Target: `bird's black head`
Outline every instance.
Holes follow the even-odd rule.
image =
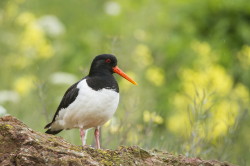
[[[95,57],[91,65],[90,71],[88,76],[91,77],[98,76],[109,76],[109,79],[113,79],[115,78],[111,75],[114,73],[116,73],[118,74],[132,83],[136,85],[137,85],[137,83],[121,70],[117,65],[117,60],[115,56],[110,54],[103,54]],[[104,77],[106,78],[108,77]]]
[[[107,73],[112,74],[114,73],[113,70],[114,67],[117,66],[117,60],[115,56],[110,54],[104,54],[96,56],[92,62],[89,75],[98,74],[103,74]]]

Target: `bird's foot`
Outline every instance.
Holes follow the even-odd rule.
[[[91,146],[87,145],[82,145],[81,148],[82,146],[82,150],[92,148],[90,149],[95,149]]]

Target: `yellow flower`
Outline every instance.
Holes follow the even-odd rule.
[[[119,128],[117,127],[119,126],[112,126],[114,125],[110,126],[110,132],[113,133],[117,133]]]
[[[135,130],[131,129],[130,131],[129,129],[128,136],[128,142],[130,142],[132,144],[137,144],[139,139],[139,135],[137,134],[137,130]]]
[[[147,69],[146,73],[146,77],[150,82],[156,86],[160,86],[163,85],[164,81],[164,73],[162,69],[155,66],[152,67],[148,68],[150,69]]]
[[[151,118],[150,116],[150,112],[147,110],[143,112],[143,121],[146,122],[150,122]]]
[[[192,47],[194,51],[196,51],[198,56],[207,56],[211,53],[211,49],[209,44],[205,42],[201,43],[203,42],[194,41],[191,46]]]
[[[161,116],[157,115],[155,115],[153,121],[157,124],[162,124],[163,122],[163,118]]]
[[[18,13],[19,9],[20,11],[21,2],[22,4],[24,0],[11,0],[13,1],[8,1],[7,5],[3,5],[5,6],[4,9],[5,7],[4,11],[4,15],[6,18],[7,19],[11,20],[15,18]]]
[[[210,87],[210,89],[217,92],[219,96],[220,93],[222,97],[231,91],[233,84],[233,79],[228,75],[223,67],[218,65],[213,65],[215,66],[211,67],[209,72],[208,73],[209,76],[211,81],[207,83],[207,87]]]
[[[185,105],[191,101],[189,100],[188,100],[187,96],[184,96],[186,95],[180,93],[177,93],[173,96],[172,101],[173,105],[174,103],[175,108],[177,108],[177,110],[182,110]]]
[[[210,137],[215,138],[222,136],[226,134],[229,128],[229,127],[233,126],[235,122],[235,118],[236,118],[238,114],[239,108],[238,104],[234,101],[226,100],[224,100],[222,101],[216,105],[214,107],[213,111],[214,111],[213,115],[213,119],[212,124],[213,129],[211,134]]]
[[[238,101],[234,101],[226,100],[223,102],[219,104],[223,106],[224,107],[220,109],[217,109],[218,113],[220,111],[221,113],[219,114],[223,114],[224,111],[224,114],[224,118],[220,119],[221,120],[225,122],[227,126],[231,127],[232,126],[236,123],[235,122],[237,116],[239,112],[239,106],[237,102]],[[224,110],[223,112],[222,109],[224,109]]]
[[[249,106],[249,91],[244,85],[240,84],[233,85],[233,79],[222,66],[216,63],[215,55],[207,43],[194,42],[192,46],[197,54],[195,61],[195,67],[181,70],[179,76],[182,83],[182,93],[177,93],[173,97],[173,103],[176,109],[175,113],[169,118],[167,126],[170,131],[184,135],[189,135],[194,132],[201,138],[205,138],[211,141],[216,141],[218,138],[227,134],[229,128],[233,126],[242,106],[247,107]],[[249,54],[245,47],[244,54],[245,55]]]
[[[250,96],[249,91],[246,86],[245,86],[242,84],[238,83],[235,87],[233,91],[232,95],[231,95],[233,100],[238,100],[240,99],[244,104],[248,104],[249,106],[250,102]]]
[[[248,69],[250,68],[250,46],[244,45],[246,46],[243,46],[242,50],[239,52],[237,56],[238,56],[238,60],[239,59],[241,64],[243,68]]]
[[[197,57],[194,61],[194,66],[199,68],[200,67],[204,67],[213,65],[213,63],[217,60],[217,56],[215,56],[209,44],[205,42],[201,42],[195,41],[191,43],[191,47],[195,52]]]
[[[221,136],[223,136],[227,133],[228,127],[223,121],[219,121],[213,128],[212,132],[209,136],[209,139],[212,139],[213,143],[216,139],[217,138]]]
[[[187,95],[194,97],[197,90],[201,95],[204,90],[206,90],[209,94],[211,93],[215,93],[220,96],[224,96],[228,94],[228,93],[232,88],[233,83],[232,78],[228,75],[227,74],[224,68],[218,65],[214,65],[212,66],[207,68],[203,70],[197,70],[199,71],[189,69],[183,70],[182,74],[181,74],[184,90]]]
[[[22,95],[26,95],[27,94],[34,88],[34,84],[35,78],[34,76],[23,76],[25,77],[21,77],[17,79],[14,83],[14,87],[15,91],[16,91]]]
[[[186,113],[182,112],[179,112],[169,117],[167,122],[166,126],[171,132],[185,136],[188,136],[190,134],[191,128],[188,118],[188,115]]]
[[[148,66],[153,63],[153,59],[151,53],[149,49],[146,45],[141,44],[139,45],[135,48],[134,55],[134,57],[133,57],[136,62],[138,62],[138,65],[142,65],[140,66],[144,67]]]
[[[25,13],[21,13],[17,19],[17,23],[21,25],[27,25],[35,21],[35,17],[32,13],[28,12],[23,12]]]
[[[152,113],[147,110],[146,109],[143,113],[143,121],[147,123],[149,122],[153,122],[157,124],[162,124],[163,122],[164,121],[162,117],[158,115],[154,112],[152,112]]]
[[[53,56],[54,52],[53,48],[50,44],[48,40],[47,40],[44,32],[37,24],[35,16],[31,13],[23,13],[17,18],[17,22],[24,27],[24,31],[20,40],[20,49],[25,56],[29,58],[40,58],[47,59]]]

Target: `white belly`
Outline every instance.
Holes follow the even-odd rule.
[[[61,109],[55,121],[50,128],[56,129],[60,129],[81,128],[86,129],[103,125],[106,122],[112,117],[116,110],[119,102],[119,94],[113,90],[109,89],[104,89],[96,91],[87,86],[86,80],[82,80],[76,87],[80,89],[77,97],[73,103],[69,105],[66,109]]]

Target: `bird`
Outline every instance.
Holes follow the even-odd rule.
[[[94,58],[90,67],[89,74],[68,88],[63,97],[57,109],[51,122],[47,124],[44,128],[48,130],[44,133],[56,135],[63,130],[67,130],[75,128],[79,128],[83,148],[86,144],[86,137],[88,129],[95,128],[94,134],[95,136],[95,144],[97,149],[100,149],[100,142],[99,138],[100,132],[100,127],[106,123],[114,114],[118,106],[119,100],[119,87],[117,82],[113,74],[116,73],[135,85],[138,84],[117,66],[117,59],[114,55],[110,54],[101,54]]]

